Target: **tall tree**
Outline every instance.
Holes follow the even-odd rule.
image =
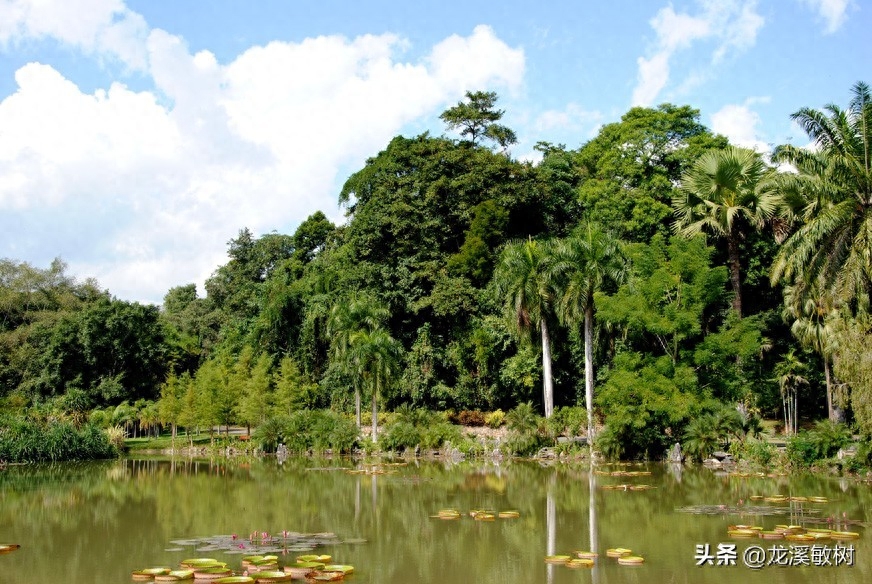
[[[815,147],[807,149],[787,145],[778,147],[773,155],[776,161],[789,163],[797,170],[796,174],[784,173],[779,176],[779,187],[789,206],[790,216],[803,223],[784,243],[775,258],[771,274],[772,282],[791,281],[801,294],[821,278],[837,297],[847,301],[856,300],[861,305],[868,305],[872,294],[872,199],[872,95],[867,84],[859,82],[852,88],[852,98],[846,111],[833,104],[825,106],[824,111],[803,107],[790,117],[804,129]]]
[[[371,393],[372,416],[371,423],[371,437],[373,442],[377,441],[378,411],[378,399],[387,386],[396,378],[400,361],[400,345],[384,328],[377,328],[371,329],[363,328],[351,334],[350,343],[350,354],[356,369],[355,373],[363,378]]]
[[[706,152],[682,177],[681,189],[673,201],[674,212],[676,217],[673,226],[677,233],[691,237],[703,232],[708,232],[727,241],[730,278],[734,296],[733,307],[737,315],[742,316],[741,277],[739,246],[744,230],[750,228],[760,229],[774,214],[778,206],[778,198],[770,188],[771,169],[765,164],[760,155],[752,150],[730,146],[724,149]]]
[[[838,416],[833,403],[833,383],[830,365],[835,347],[834,323],[838,317],[838,304],[834,297],[821,285],[801,291],[795,287],[787,287],[784,292],[784,304],[783,317],[790,322],[792,333],[802,345],[818,353],[823,361],[826,385],[826,396],[829,420],[838,421]]]
[[[587,223],[579,227],[569,238],[558,241],[553,252],[554,260],[551,269],[554,274],[559,292],[558,313],[563,321],[574,324],[583,323],[583,332],[585,352],[585,391],[587,415],[587,433],[589,444],[593,443],[595,432],[593,417],[593,330],[595,307],[595,294],[609,284],[618,285],[627,277],[627,264],[615,237],[595,224]]]
[[[341,300],[332,307],[327,325],[327,335],[331,340],[331,350],[336,361],[345,371],[351,374],[354,386],[356,423],[361,428],[361,400],[358,374],[360,370],[359,362],[360,354],[356,352],[353,343],[356,335],[366,332],[370,333],[381,328],[389,315],[387,309],[368,297],[354,295],[349,298]]]
[[[553,412],[553,383],[551,367],[551,342],[547,321],[554,308],[553,271],[551,267],[552,260],[550,244],[529,239],[524,242],[509,243],[503,250],[494,276],[498,297],[504,299],[504,307],[511,318],[517,334],[522,340],[538,328],[541,337],[543,382],[543,397],[545,416],[550,417]]]
[[[474,147],[477,140],[484,137],[494,140],[504,149],[517,141],[515,133],[510,129],[497,123],[502,117],[505,111],[493,109],[498,98],[496,92],[466,91],[466,101],[462,101],[442,113],[440,117],[446,124],[450,130],[460,130],[461,135],[468,138]]]

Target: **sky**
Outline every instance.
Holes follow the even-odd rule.
[[[337,199],[344,181],[397,135],[446,134],[438,114],[462,99],[466,91],[496,91],[506,124],[519,135],[510,155],[536,162],[535,142],[542,140],[577,148],[632,107],[671,103],[698,108],[702,123],[735,143],[765,151],[780,143],[807,144],[808,138],[789,118],[799,107],[847,106],[856,81],[872,82],[872,5],[866,0],[573,0],[488,2],[409,0],[0,0],[0,256],[44,268],[59,256],[79,280],[92,277],[119,299],[159,304],[169,288],[194,282],[199,286],[227,259],[227,243],[245,226],[255,234],[292,233],[304,219],[319,209],[336,223],[345,220]]]

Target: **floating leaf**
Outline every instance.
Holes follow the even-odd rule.
[[[622,565],[639,565],[644,563],[644,558],[640,556],[631,556],[623,556],[618,558],[618,563]]]
[[[256,580],[249,576],[230,576],[212,580],[213,584],[241,584],[252,583]]]
[[[858,539],[861,535],[857,532],[834,531],[829,534],[829,537],[835,540],[851,540]]]
[[[632,550],[625,548],[611,548],[606,550],[606,556],[608,557],[615,558],[619,558],[624,556],[628,556],[631,554]]]
[[[588,558],[580,558],[578,559],[571,559],[566,563],[567,567],[572,568],[592,568],[596,562],[592,559]]]
[[[323,571],[332,572],[341,572],[344,574],[348,574],[354,572],[354,567],[350,565],[326,565],[323,569]]]

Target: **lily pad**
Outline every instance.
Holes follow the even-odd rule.
[[[291,580],[291,574],[281,571],[262,571],[250,576],[257,582],[266,583],[283,582]]]

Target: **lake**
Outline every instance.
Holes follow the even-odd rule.
[[[311,553],[332,555],[335,563],[354,565],[355,571],[347,580],[356,583],[619,583],[872,583],[872,538],[866,526],[872,509],[872,486],[852,479],[809,476],[776,477],[734,476],[697,467],[674,467],[663,465],[598,465],[593,472],[581,464],[506,461],[474,462],[414,461],[372,465],[346,459],[234,460],[152,459],[17,466],[0,470],[0,543],[21,543],[21,549],[0,556],[0,584],[128,583],[133,570],[164,565],[175,568],[182,558],[214,557],[239,570],[242,556],[263,550],[258,541],[265,531],[280,549],[300,548],[299,534],[321,534],[325,544]],[[734,539],[727,534],[729,524],[754,524],[769,530],[782,523],[860,532],[855,541],[820,540],[812,545],[784,540]],[[547,555],[570,554],[579,549],[599,552],[594,568],[573,569],[544,562]],[[646,560],[641,566],[624,566],[605,556],[607,548],[627,547]],[[485,521],[472,519],[469,510],[517,511],[520,517]],[[216,551],[201,540],[221,535],[230,545]],[[430,517],[449,507],[462,513],[460,519],[446,520]],[[306,552],[288,549],[282,563]],[[802,497],[826,497],[826,502],[803,502]],[[777,495],[784,501],[759,500]],[[765,564],[753,570],[747,563]]]

